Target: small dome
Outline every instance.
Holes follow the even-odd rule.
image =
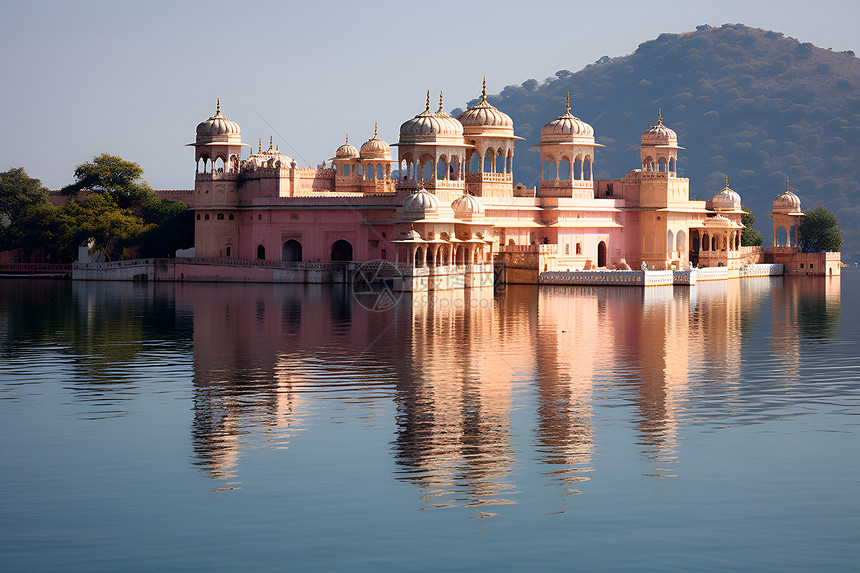
[[[216,107],[216,112],[213,116],[197,125],[196,132],[196,143],[206,143],[215,141],[230,142],[239,142],[240,138],[240,129],[238,125],[221,115],[220,106],[220,99],[218,99]]]
[[[677,145],[677,136],[675,132],[662,124],[662,117],[661,110],[658,110],[658,123],[647,130],[643,133],[641,141],[642,145]]]
[[[390,149],[388,144],[377,136],[377,128],[375,124],[374,136],[362,145],[360,151],[360,155],[361,159],[387,160],[391,159]]]
[[[468,220],[484,214],[484,207],[481,201],[476,197],[470,194],[466,194],[452,201],[451,206],[457,219]]]
[[[416,192],[413,192],[404,199],[403,204],[404,212],[407,217],[424,218],[429,215],[438,216],[439,201],[435,194],[429,192],[422,188]]]
[[[354,158],[359,156],[359,152],[353,145],[349,144],[347,135],[345,143],[339,147],[336,151],[335,159],[343,159]]]
[[[464,127],[464,133],[475,134],[487,131],[496,134],[513,135],[513,120],[507,115],[501,112],[487,101],[486,96],[486,83],[484,80],[481,99],[479,103],[460,114],[457,119]]]
[[[773,202],[773,213],[794,213],[801,212],[801,202],[799,197],[791,191],[787,179],[786,184],[786,191],[776,197]]]
[[[411,230],[406,233],[405,232],[404,239],[407,240],[421,240],[421,236],[418,232],[413,229],[409,229]]]
[[[294,159],[284,155],[274,146],[272,137],[270,134],[270,146],[266,151],[262,151],[261,146],[258,152],[253,154],[245,161],[245,165],[251,169],[262,168],[274,168],[278,167],[288,169],[295,163]]]
[[[741,198],[739,194],[728,187],[728,177],[726,177],[726,186],[713,197],[712,202],[712,208],[721,211],[732,211],[741,209]]]
[[[585,139],[593,143],[594,137],[594,130],[591,126],[570,113],[569,96],[568,97],[565,113],[554,120],[544,125],[541,131],[541,143],[578,142],[575,140]]]
[[[440,109],[436,112],[431,112],[429,104],[429,91],[425,110],[411,119],[403,123],[400,128],[400,141],[404,143],[413,143],[434,142],[440,139],[456,139],[461,140],[463,136],[463,125],[443,110],[440,103]]]

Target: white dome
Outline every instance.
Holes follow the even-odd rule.
[[[661,110],[658,110],[658,123],[647,130],[643,133],[641,141],[642,145],[677,145],[677,136],[675,132],[662,124],[662,117]]]
[[[712,208],[716,210],[725,211],[732,211],[741,209],[741,198],[738,193],[729,188],[727,178],[725,187],[712,198]]]
[[[591,125],[570,114],[569,96],[564,114],[543,126],[541,133],[541,143],[557,143],[570,142],[579,143],[584,139],[589,143],[593,143],[594,139],[594,131]]]
[[[424,189],[412,193],[405,198],[403,202],[404,213],[407,217],[424,218],[429,215],[438,216],[439,201],[435,194],[429,192]]]
[[[429,108],[429,91],[425,110],[411,119],[403,123],[400,128],[400,143],[417,143],[434,142],[445,139],[460,140],[456,143],[462,143],[463,131],[463,125],[441,109],[437,112],[431,112]]]
[[[390,160],[391,158],[390,149],[388,144],[377,136],[377,129],[375,125],[374,136],[362,145],[360,151],[360,155],[361,159],[386,160]]]
[[[218,99],[216,107],[216,112],[213,116],[197,125],[196,132],[196,143],[222,142],[227,143],[240,142],[240,129],[238,125],[220,114],[220,99]]]
[[[335,156],[338,159],[343,159],[354,158],[359,156],[359,152],[353,145],[349,144],[347,135],[346,142],[337,149]]]
[[[451,206],[455,214],[455,218],[459,219],[468,220],[484,214],[484,207],[481,201],[476,197],[470,194],[466,194],[452,201]]]
[[[791,191],[791,190],[788,186],[788,181],[786,181],[786,191],[776,197],[773,202],[773,213],[792,213],[801,212],[801,202],[799,197]]]
[[[503,113],[487,102],[486,95],[486,83],[484,80],[481,99],[479,103],[460,114],[457,119],[464,127],[464,133],[473,134],[479,134],[487,132],[492,134],[513,135],[513,120],[507,115]]]

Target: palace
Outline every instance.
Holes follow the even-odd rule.
[[[799,198],[789,188],[774,200],[774,249],[741,247],[741,197],[727,185],[708,201],[689,199],[689,180],[678,176],[679,146],[676,133],[664,124],[659,111],[656,123],[642,132],[639,165],[617,180],[594,180],[597,144],[592,126],[572,114],[569,99],[562,114],[542,127],[540,141],[542,172],[536,189],[514,184],[513,168],[516,137],[512,119],[487,101],[485,84],[479,102],[455,118],[444,111],[441,94],[438,109],[432,112],[429,91],[423,110],[400,126],[398,143],[390,145],[375,134],[356,149],[347,139],[329,159],[316,168],[301,168],[270,141],[244,159],[239,125],[222,115],[219,101],[214,115],[197,126],[194,146],[197,169],[191,206],[195,214],[195,258],[217,261],[292,262],[284,268],[302,271],[295,280],[321,282],[312,271],[323,263],[387,261],[400,270],[402,290],[434,290],[494,284],[493,265],[504,270],[503,280],[510,283],[537,283],[541,272],[610,269],[687,269],[693,267],[726,267],[733,277],[748,263],[775,262],[793,265],[796,223],[802,215]],[[826,261],[822,259],[815,274],[825,274]],[[838,274],[838,258],[829,273]]]

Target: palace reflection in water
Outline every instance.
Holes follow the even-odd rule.
[[[392,310],[373,313],[357,302],[348,288],[313,285],[175,285],[175,306],[193,315],[194,412],[193,433],[195,463],[226,484],[241,484],[242,454],[253,447],[289,449],[309,427],[308,416],[317,416],[323,400],[335,400],[386,418],[378,423],[392,426],[390,450],[394,458],[396,478],[416,485],[425,507],[477,506],[481,516],[493,515],[492,507],[517,502],[517,468],[536,459],[546,480],[557,483],[562,494],[577,494],[599,463],[597,407],[625,407],[639,454],[648,460],[649,476],[678,476],[682,424],[754,423],[774,414],[768,396],[770,385],[790,384],[801,375],[801,340],[826,340],[838,327],[840,311],[839,279],[785,279],[781,277],[703,283],[692,289],[655,288],[511,287],[502,292],[467,291],[429,300],[402,299]],[[743,372],[745,352],[768,353],[773,375],[749,386]],[[771,340],[766,347],[744,345],[753,337]]]

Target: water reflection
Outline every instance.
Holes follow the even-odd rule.
[[[470,507],[476,517],[490,516],[517,500],[524,479],[521,470],[535,460],[539,477],[563,495],[581,494],[600,465],[601,430],[619,424],[634,436],[637,472],[658,478],[682,475],[684,433],[697,426],[713,429],[803,414],[796,407],[849,383],[823,368],[815,368],[816,390],[803,389],[821,347],[830,344],[840,327],[840,279],[765,278],[701,284],[689,289],[658,288],[510,287],[502,293],[467,291],[427,299],[403,299],[389,312],[373,312],[356,303],[347,287],[311,285],[127,284],[0,281],[0,355],[7,360],[2,372],[16,383],[3,385],[3,399],[18,399],[24,392],[16,387],[43,383],[25,368],[40,351],[61,356],[62,378],[85,417],[120,416],[153,383],[181,376],[185,368],[191,380],[193,462],[223,487],[242,487],[242,457],[270,449],[286,456],[302,436],[334,422],[387,427],[386,441],[374,446],[390,451],[395,479],[415,485],[422,508]]]

